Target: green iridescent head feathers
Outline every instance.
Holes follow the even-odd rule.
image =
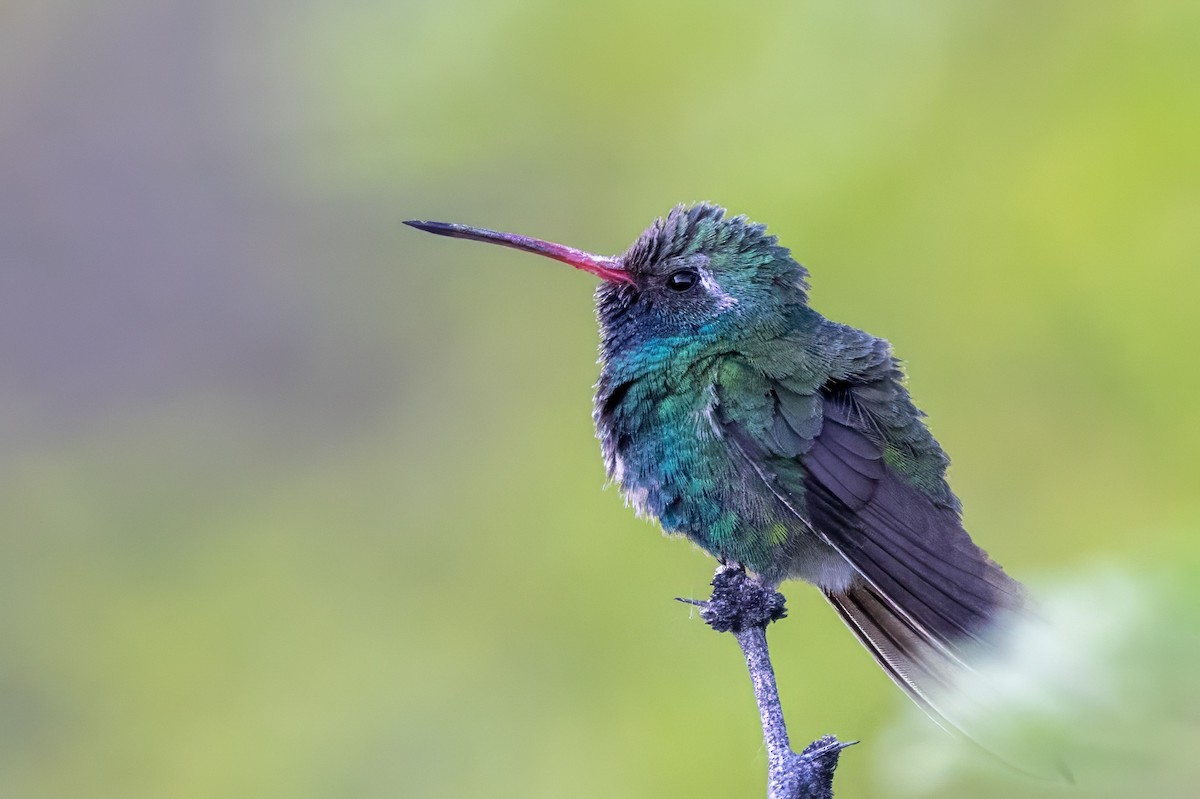
[[[694,351],[742,339],[774,334],[788,324],[790,315],[807,304],[807,272],[765,227],[742,216],[729,217],[720,206],[703,203],[677,207],[647,228],[618,260],[631,279],[626,282],[604,282],[597,291],[597,313],[602,331],[602,349],[605,358],[636,359],[640,351],[655,359],[659,349],[682,346]]]
[[[776,236],[766,233],[766,226],[750,221],[744,214],[729,218],[725,209],[716,205],[703,202],[691,205],[677,205],[664,217],[657,218],[638,238],[621,258],[626,268],[633,272],[660,271],[654,268],[672,260],[696,255],[705,256],[720,270],[752,270],[760,272],[763,278],[782,279],[789,289],[807,293],[807,270],[791,258],[790,250],[778,244]]]

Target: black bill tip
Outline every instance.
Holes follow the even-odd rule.
[[[448,223],[419,220],[403,220],[403,224],[423,231],[440,235],[453,236],[461,226]]]

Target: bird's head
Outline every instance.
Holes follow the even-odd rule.
[[[767,336],[785,328],[790,314],[807,300],[807,273],[764,227],[742,216],[728,217],[723,207],[702,203],[689,206],[679,205],[648,227],[623,255],[599,256],[532,238],[453,224],[413,221],[405,223],[435,234],[498,244],[556,259],[598,276],[604,281],[595,294],[606,359],[649,349],[663,351],[677,346],[697,351],[734,342],[743,336]]]

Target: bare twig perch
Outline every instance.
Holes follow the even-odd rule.
[[[701,618],[716,631],[733,633],[745,656],[760,714],[768,757],[768,799],[829,799],[833,796],[832,781],[841,749],[854,743],[843,743],[833,736],[825,736],[811,743],[799,755],[791,750],[765,634],[767,624],[786,616],[785,599],[780,593],[765,587],[749,576],[741,568],[720,566],[714,576],[712,595],[708,601],[680,600],[699,606]]]

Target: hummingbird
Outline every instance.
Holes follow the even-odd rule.
[[[650,225],[622,255],[599,256],[547,241],[458,224],[412,220],[405,224],[438,235],[495,244],[555,259],[601,278],[594,299],[600,331],[600,370],[592,414],[608,476],[638,514],[656,520],[666,533],[686,537],[725,564],[739,565],[768,588],[794,578],[814,585],[895,683],[936,720],[958,727],[938,698],[945,684],[992,643],[997,622],[1025,605],[1023,588],[974,543],[962,524],[960,503],[947,482],[948,458],[909,395],[900,363],[886,340],[825,318],[809,305],[809,273],[765,227],[713,204],[679,205]]]

